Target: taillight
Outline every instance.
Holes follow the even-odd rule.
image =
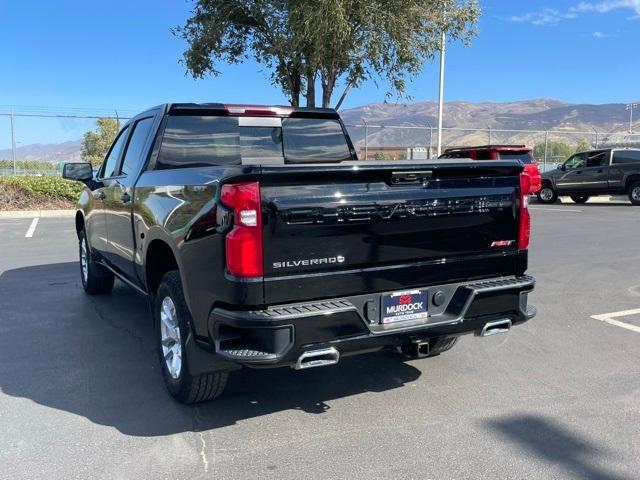
[[[521,250],[528,248],[530,240],[530,231],[531,223],[530,214],[528,208],[530,185],[531,180],[529,175],[522,173],[520,176],[520,194],[519,225],[518,248]]]
[[[237,277],[247,278],[263,276],[263,255],[260,189],[258,182],[245,182],[241,183],[223,185],[221,191],[221,199],[222,203],[233,210],[234,216],[234,225],[231,231],[226,235],[226,266],[229,273]]]

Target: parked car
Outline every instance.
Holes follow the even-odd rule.
[[[462,158],[470,158],[474,160],[520,160],[524,165],[524,171],[530,178],[530,194],[538,193],[541,187],[541,177],[538,164],[533,156],[533,149],[524,145],[484,145],[480,146],[466,147],[446,149],[439,158],[447,159]]]
[[[527,206],[529,179],[517,161],[361,162],[335,110],[211,104],[167,104],[145,111],[128,122],[118,134],[95,178],[89,164],[66,164],[63,177],[85,182],[75,220],[79,249],[81,281],[86,294],[109,294],[117,277],[148,298],[152,309],[161,370],[168,390],[177,400],[191,404],[221,395],[230,372],[243,366],[310,368],[336,364],[343,356],[395,347],[411,357],[432,357],[452,348],[460,335],[471,333],[487,336],[505,332],[535,316],[535,309],[527,305],[527,294],[534,289],[534,279],[526,275],[530,222]]]
[[[555,169],[542,174],[542,188],[538,194],[538,200],[543,203],[552,203],[556,201],[558,196],[567,195],[576,203],[585,203],[591,196],[627,194],[632,204],[640,206],[640,149],[619,149],[600,149],[577,153],[573,155]]]

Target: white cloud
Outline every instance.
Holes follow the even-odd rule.
[[[622,9],[632,10],[635,14],[629,19],[640,19],[640,0],[602,0],[597,2],[589,1],[583,1],[565,11],[561,11],[554,8],[545,8],[536,12],[530,12],[523,15],[516,15],[505,18],[507,21],[523,23],[523,22],[530,23],[537,26],[551,26],[556,25],[564,20],[576,18],[579,14],[588,13],[594,13],[603,14]],[[599,38],[595,33],[602,33],[600,32],[595,32],[594,37]]]
[[[592,35],[595,39],[602,39],[608,37],[608,35],[604,33],[599,31],[595,31]]]
[[[533,12],[520,16],[512,16],[507,18],[508,21],[517,22],[527,22],[537,26],[556,25],[561,21],[567,19],[575,18],[576,14],[572,12],[560,12],[559,10],[551,8],[546,8],[538,12]]]
[[[604,0],[606,1],[592,2],[583,1],[574,7],[571,8],[570,11],[579,12],[584,12],[607,13],[614,10],[621,9],[630,9],[634,11],[636,15],[640,15],[640,0]]]

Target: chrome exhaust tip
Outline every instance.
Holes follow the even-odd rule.
[[[310,351],[302,353],[295,363],[292,367],[297,370],[332,365],[338,363],[340,355],[337,349],[333,347]]]
[[[512,323],[510,319],[502,319],[486,323],[480,332],[475,335],[482,337],[486,337],[504,333],[506,333],[511,329]]]

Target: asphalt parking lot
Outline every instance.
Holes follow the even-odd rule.
[[[42,218],[28,237],[33,220],[0,218],[0,479],[144,478],[493,479],[639,479],[640,471],[640,209],[626,204],[532,205],[533,227],[529,269],[539,282],[530,301],[538,307],[539,317],[505,335],[488,338],[465,337],[453,350],[435,358],[408,361],[391,352],[346,358],[337,366],[308,370],[244,370],[232,376],[225,397],[194,407],[179,405],[166,394],[159,371],[145,300],[119,283],[111,296],[89,298],[81,292],[73,219]]]

